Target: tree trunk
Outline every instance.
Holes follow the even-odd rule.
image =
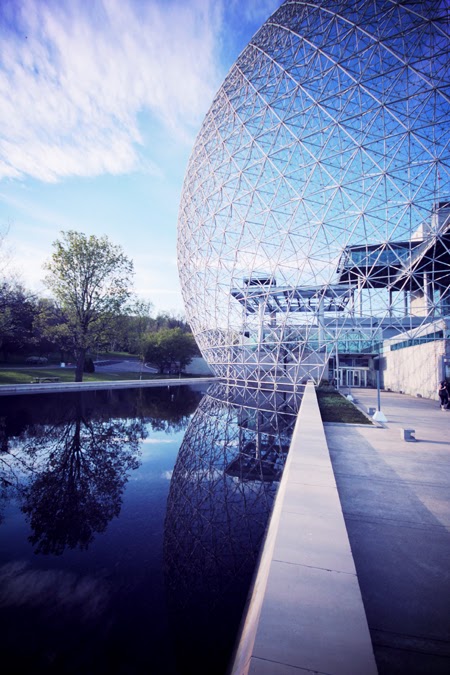
[[[75,382],[82,382],[83,380],[84,366],[86,353],[86,349],[79,349],[77,356],[76,369],[75,378]]]

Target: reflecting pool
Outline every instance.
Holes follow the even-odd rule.
[[[2,657],[15,665],[8,672],[32,673],[225,674],[232,653],[261,544],[289,446],[298,404],[285,394],[262,400],[243,401],[239,392],[215,384],[206,392],[199,385],[65,394],[0,397],[0,636]]]

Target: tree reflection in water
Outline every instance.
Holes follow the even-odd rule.
[[[25,488],[22,510],[29,518],[33,533],[29,538],[37,553],[60,555],[67,548],[86,549],[97,533],[104,532],[110,520],[120,513],[122,494],[129,472],[139,466],[139,444],[146,434],[141,420],[112,420],[92,419],[84,408],[82,400],[78,397],[71,416],[64,424],[45,428],[44,433],[34,441],[33,452],[42,453],[41,471]]]
[[[15,476],[14,483],[21,502],[21,509],[28,517],[32,530],[29,540],[35,548],[36,553],[59,555],[67,548],[86,549],[93,540],[96,533],[104,532],[110,520],[119,514],[122,501],[122,493],[130,471],[139,467],[139,444],[145,436],[145,428],[141,419],[111,419],[89,407],[80,393],[71,398],[71,405],[65,406],[60,412],[60,416],[52,423],[36,424],[29,428],[15,440],[20,449],[15,452],[9,449],[9,473]]]
[[[29,538],[37,553],[59,555],[66,549],[87,549],[97,534],[105,531],[109,522],[120,513],[123,491],[131,471],[139,466],[140,444],[147,434],[146,425],[156,430],[171,431],[184,429],[201,395],[180,386],[175,392],[165,388],[161,391],[141,390],[133,399],[118,392],[97,392],[93,395],[78,393],[64,396],[64,405],[53,397],[42,400],[42,409],[31,414],[28,406],[21,416],[20,403],[15,415],[4,416],[0,420],[0,495],[4,502],[13,497],[17,498],[31,525],[32,533]],[[120,416],[113,417],[115,406],[120,407]]]
[[[173,472],[166,513],[164,550],[166,583],[172,628],[176,639],[178,673],[221,673],[226,671],[269,517],[287,454],[298,407],[298,399],[288,394],[276,394],[251,400],[239,390],[215,384],[202,400],[185,434]]]

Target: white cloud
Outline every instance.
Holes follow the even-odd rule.
[[[127,0],[72,0],[68,2],[33,0],[6,1],[0,8],[1,49],[0,57],[0,178],[30,176],[49,183],[68,176],[96,176],[104,173],[119,174],[143,168],[138,151],[142,141],[138,114],[146,113],[183,142],[190,142],[220,82],[217,40],[221,19],[221,4],[210,0],[192,0],[188,3]],[[146,159],[146,170],[157,171]]]
[[[164,443],[167,444],[172,444],[173,440],[169,438],[170,439],[164,439],[152,437],[153,438],[147,438],[142,440],[142,444],[149,445],[155,445],[159,446]]]
[[[57,611],[78,612],[84,620],[95,619],[104,614],[108,608],[109,594],[107,586],[102,580],[86,576],[77,576],[72,573],[61,570],[30,569],[25,561],[14,561],[0,566],[0,607],[46,607]]]

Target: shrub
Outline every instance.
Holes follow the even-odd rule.
[[[31,356],[26,359],[26,363],[28,364],[32,364],[36,365],[41,364],[47,364],[48,360],[46,357],[32,356]]]
[[[95,366],[93,361],[91,357],[86,357],[84,364],[84,372],[89,373],[94,373],[95,371]]]

